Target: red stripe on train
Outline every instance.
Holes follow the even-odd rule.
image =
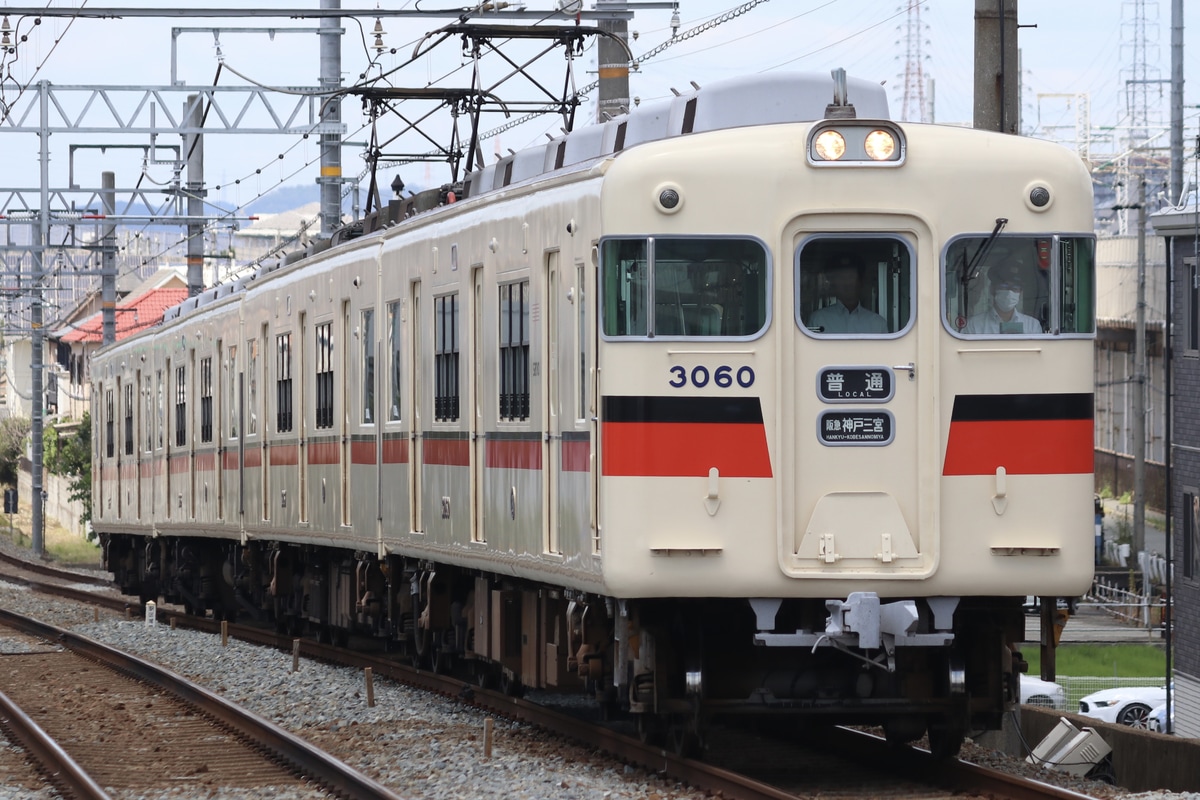
[[[589,472],[590,441],[571,440],[562,442],[562,454],[561,459],[563,472]]]
[[[351,444],[351,463],[361,465],[376,465],[376,454],[374,441],[353,441]]]
[[[711,468],[716,467],[722,477],[773,477],[765,430],[762,425],[713,423],[605,422],[602,429],[602,473],[607,476],[707,477]]]
[[[399,464],[408,463],[409,459],[408,444],[410,443],[405,439],[384,439],[382,446],[382,462],[385,464]]]
[[[340,445],[336,442],[324,442],[320,443],[310,443],[307,448],[308,454],[308,463],[311,465],[331,465],[340,463],[340,455],[339,451]]]
[[[276,445],[270,447],[268,457],[270,466],[291,466],[298,465],[299,461],[299,445]]]
[[[425,463],[431,465],[460,466],[464,467],[469,466],[469,442],[464,439],[425,439],[423,443],[422,455]]]
[[[943,475],[994,475],[998,466],[1003,466],[1007,474],[1068,474],[1091,473],[1094,469],[1094,444],[1093,421],[1089,419],[1069,420],[1020,420],[956,421],[951,423],[943,470]]]
[[[505,468],[538,470],[542,469],[542,442],[538,440],[489,439],[486,443],[486,468]]]

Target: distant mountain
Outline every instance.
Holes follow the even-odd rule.
[[[250,214],[278,213],[294,209],[312,202],[320,201],[320,187],[315,184],[284,186],[274,190],[263,197],[247,205],[245,211]],[[345,202],[349,203],[349,197]]]
[[[253,215],[274,214],[290,211],[320,200],[320,187],[314,183],[289,185],[283,186],[273,190],[261,198],[250,202],[242,209],[239,215]],[[220,209],[230,213],[235,207],[229,202],[220,198],[219,193],[214,193],[209,199],[209,213],[218,214]],[[135,215],[150,214],[149,210],[140,204],[136,204],[126,209],[122,207],[121,212]],[[380,185],[380,197],[384,204],[394,196],[389,185]],[[343,213],[350,214],[353,209],[352,197],[345,197],[342,204]],[[360,189],[359,210],[365,209],[367,188],[364,184]],[[424,187],[414,185],[406,188],[405,193],[418,191]],[[164,225],[178,226],[178,223],[152,223],[151,226]]]

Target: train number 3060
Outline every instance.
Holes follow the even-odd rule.
[[[755,380],[754,370],[749,366],[734,367],[725,365],[719,366],[710,372],[709,368],[702,365],[694,366],[689,372],[684,366],[675,366],[668,369],[673,378],[667,382],[674,388],[682,388],[690,384],[698,388],[706,387],[710,382],[720,388],[729,388],[736,382],[741,388],[748,388],[752,386]]]

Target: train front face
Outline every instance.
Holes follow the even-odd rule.
[[[980,711],[971,724],[991,725],[1012,694],[1010,653],[1024,635],[1016,596],[1081,594],[1091,578],[1093,252],[1090,180],[1076,156],[1048,143],[967,130],[855,120],[707,133],[635,149],[616,159],[605,178],[600,266],[600,541],[606,582],[617,597],[638,598],[660,627],[696,627],[742,664],[761,664],[758,686],[731,680],[768,702],[879,709],[913,699]],[[826,681],[821,675],[840,666],[855,679]],[[785,690],[770,682],[776,669],[793,673]]]

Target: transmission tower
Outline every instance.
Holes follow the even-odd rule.
[[[1156,168],[1160,167],[1161,156],[1150,142],[1156,132],[1164,128],[1162,101],[1168,82],[1161,78],[1161,72],[1157,66],[1159,29],[1158,4],[1152,0],[1125,0],[1122,9],[1122,32],[1121,51],[1124,62],[1120,72],[1128,134],[1118,166],[1117,197],[1119,234],[1132,234],[1136,228],[1137,187],[1141,180],[1154,181]]]
[[[905,50],[905,61],[901,118],[905,121],[931,122],[925,89],[926,81],[923,47],[927,28],[921,21],[921,8],[924,3],[920,0],[907,0],[907,11],[906,20],[903,26]]]

